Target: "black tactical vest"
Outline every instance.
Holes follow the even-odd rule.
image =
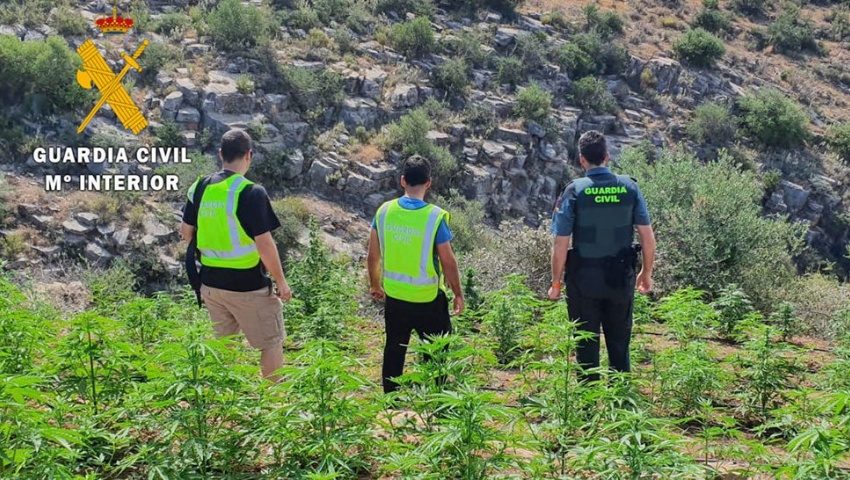
[[[634,227],[634,210],[637,199],[637,192],[630,177],[605,173],[582,178],[575,181],[576,202],[575,219],[572,244],[582,258],[592,259],[615,256],[632,247]]]

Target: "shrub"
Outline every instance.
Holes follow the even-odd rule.
[[[456,57],[448,60],[437,67],[432,72],[432,83],[434,87],[445,90],[449,96],[459,96],[463,94],[470,82],[471,69],[462,57]]]
[[[623,33],[624,29],[624,22],[620,16],[614,11],[607,11],[601,14],[598,6],[594,4],[588,4],[583,10],[586,22],[585,27],[585,31],[595,31],[603,37],[607,38],[614,35]]]
[[[47,114],[59,111],[72,109],[89,104],[93,94],[82,89],[74,79],[77,70],[81,67],[82,61],[61,37],[51,36],[45,40],[29,41],[24,42],[13,36],[1,35],[0,40],[0,83],[3,87],[0,91],[0,103],[15,105],[27,102],[35,114]]]
[[[733,8],[743,13],[753,15],[757,15],[762,14],[767,4],[767,0],[732,0],[731,4]]]
[[[506,17],[511,18],[515,16],[516,8],[523,4],[525,0],[456,0],[458,1],[446,2],[447,6],[454,9],[463,11],[469,14],[473,14],[479,10],[484,9],[491,9],[501,13]]]
[[[801,328],[802,332],[823,338],[834,339],[849,332],[850,322],[850,307],[850,286],[841,283],[833,277],[816,273],[797,278],[785,286],[784,299],[791,303],[794,311],[802,324]]]
[[[614,113],[617,109],[617,105],[616,101],[611,93],[607,91],[605,82],[599,79],[592,77],[586,77],[574,82],[571,86],[571,97],[573,104],[584,110],[589,110],[596,113],[603,114]]]
[[[673,46],[674,51],[679,58],[695,66],[704,67],[711,67],[715,61],[722,57],[726,51],[722,41],[704,29],[698,28],[690,30],[682,37],[675,42]]]
[[[433,16],[436,10],[433,0],[377,0],[374,9],[375,13],[383,13],[394,12],[402,16],[407,13],[413,13],[420,16],[424,16],[429,18]]]
[[[747,95],[738,100],[738,106],[742,113],[742,124],[747,133],[768,146],[785,147],[792,148],[801,145],[809,136],[808,124],[809,120],[805,112],[797,103],[780,92],[773,89],[763,89],[755,94]]]
[[[182,59],[182,53],[175,47],[166,43],[160,42],[152,42],[146,49],[144,53],[139,60],[139,64],[143,69],[140,76],[143,82],[148,83],[153,82],[159,72],[167,66],[179,63]]]
[[[514,106],[514,112],[519,116],[523,118],[533,120],[542,124],[549,115],[552,102],[552,95],[541,88],[536,83],[527,88],[523,89],[516,97],[516,102]]]
[[[497,67],[496,79],[498,83],[503,85],[506,84],[514,87],[520,83],[521,83],[524,77],[524,67],[520,59],[513,57],[504,57],[499,59]]]
[[[249,94],[253,93],[255,89],[255,85],[251,75],[243,74],[238,77],[237,82],[237,89],[240,93],[245,94]]]
[[[547,54],[547,47],[538,36],[530,33],[525,33],[518,36],[516,40],[516,44],[512,55],[518,58],[521,62],[526,73],[536,71],[542,67],[546,60]]]
[[[463,58],[469,66],[478,68],[486,65],[490,57],[489,53],[482,48],[482,44],[486,42],[481,33],[471,32],[463,32],[458,35],[449,37],[442,43],[444,49],[446,53],[456,58]]]
[[[827,141],[829,145],[841,158],[844,162],[850,162],[850,123],[847,122],[831,126],[828,132]]]
[[[185,28],[191,24],[192,20],[187,14],[173,12],[164,14],[156,21],[154,28],[155,32],[168,36],[175,36],[182,35]]]
[[[52,15],[52,25],[60,35],[67,36],[81,36],[87,33],[89,23],[76,9],[65,7],[61,7],[56,9]]]
[[[479,201],[466,199],[452,188],[445,196],[435,196],[433,203],[448,211],[450,215],[449,226],[455,236],[452,242],[453,249],[460,253],[471,252],[479,243],[483,230],[483,222],[485,214],[483,204]]]
[[[840,42],[843,41],[850,36],[850,14],[846,11],[838,11],[835,12],[831,21],[830,33],[833,40]]]
[[[413,110],[388,128],[386,138],[389,147],[397,151],[401,151],[405,156],[420,155],[428,159],[431,164],[435,181],[438,191],[449,185],[448,179],[456,170],[458,166],[457,161],[446,148],[437,146],[432,140],[427,137],[427,133],[434,129],[434,123],[428,115],[424,106]]]
[[[821,48],[815,38],[814,28],[810,20],[801,16],[800,8],[795,7],[789,7],[784,10],[768,29],[768,43],[773,46],[775,50],[781,53],[796,53],[805,50],[810,51],[817,54],[821,54]]]
[[[725,32],[731,30],[731,22],[728,14],[720,11],[717,0],[705,0],[703,3],[703,8],[694,18],[692,24],[694,28],[700,28],[713,33]]]
[[[545,25],[550,25],[558,29],[568,32],[573,30],[573,26],[563,11],[557,10],[542,15],[540,21]]]
[[[412,21],[394,25],[390,32],[390,38],[393,48],[407,56],[414,58],[421,58],[433,52],[435,45],[435,37],[429,19],[420,16]]]
[[[657,236],[659,253],[666,259],[657,266],[657,291],[668,292],[688,285],[714,294],[730,283],[736,283],[757,307],[765,307],[777,294],[777,290],[793,278],[794,272],[791,256],[801,244],[804,226],[761,217],[762,190],[751,171],[738,172],[734,161],[722,151],[716,161],[703,166],[693,156],[682,153],[665,152],[650,165],[645,154],[634,148],[626,148],[619,159],[622,169],[640,180],[642,190],[649,206]]]
[[[303,113],[316,109],[322,109],[340,103],[344,98],[343,82],[339,74],[326,70],[315,71],[299,67],[285,67],[281,73],[285,84],[285,90],[290,92],[296,106],[300,108]]]
[[[307,227],[311,218],[309,210],[302,199],[294,197],[287,197],[272,201],[272,207],[277,215],[281,222],[281,227],[277,229],[273,232],[273,237],[278,248],[281,259],[285,261],[296,251],[300,249],[300,240],[303,234],[307,231]]]
[[[724,105],[713,103],[704,103],[695,109],[693,118],[687,128],[687,132],[690,138],[698,143],[708,143],[720,146],[724,145],[731,141],[735,136],[736,132],[736,120],[730,113],[728,108]]]
[[[540,228],[534,229],[524,225],[520,222],[503,222],[497,231],[490,235],[485,234],[478,240],[476,249],[462,260],[463,265],[476,271],[483,291],[490,291],[504,287],[506,277],[511,274],[521,274],[525,276],[527,284],[533,292],[544,292],[550,287],[551,265],[551,247],[552,237],[549,231],[550,222],[546,219]]]
[[[597,74],[606,75],[612,75],[622,73],[628,65],[629,59],[627,52],[623,47],[613,42],[602,38],[597,32],[576,34],[571,39],[586,55],[595,60]]]
[[[596,61],[574,43],[567,43],[560,46],[553,51],[554,61],[572,78],[580,78],[586,76],[595,74],[597,70]]]
[[[154,146],[165,146],[170,147],[182,145],[183,142],[178,125],[172,121],[165,121],[161,126],[157,127],[154,133],[156,137],[154,141]]]
[[[268,38],[271,31],[271,25],[268,15],[258,7],[243,4],[238,0],[223,0],[216,9],[210,12],[207,21],[209,25],[211,37],[217,48],[224,50],[237,50],[247,48],[259,44]]]

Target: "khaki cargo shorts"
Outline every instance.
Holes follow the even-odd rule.
[[[269,288],[247,292],[237,292],[213,288],[202,284],[201,291],[201,296],[209,312],[216,335],[220,338],[237,334],[241,330],[252,347],[259,350],[264,350],[282,345],[285,338],[285,330],[283,324],[282,304],[281,300],[270,292]]]

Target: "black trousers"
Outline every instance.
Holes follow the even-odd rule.
[[[631,370],[629,349],[633,322],[634,274],[627,280],[626,288],[612,289],[601,286],[593,280],[595,275],[591,274],[590,282],[581,282],[587,276],[581,270],[567,275],[567,291],[568,313],[571,320],[578,322],[579,329],[594,334],[590,339],[579,341],[577,348],[577,362],[585,369],[598,367],[600,362],[599,356],[600,346],[599,333],[601,328],[604,333],[610,368],[617,371],[627,372]],[[589,381],[598,380],[598,374],[583,374],[582,379]]]
[[[453,331],[449,312],[448,301],[445,293],[441,290],[435,300],[429,303],[413,303],[386,297],[385,310],[385,321],[386,339],[382,370],[382,378],[384,393],[396,391],[399,387],[392,379],[402,374],[408,345],[410,341],[412,331],[416,331],[421,340],[433,335],[449,334]]]

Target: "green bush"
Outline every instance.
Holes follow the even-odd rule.
[[[572,78],[581,78],[586,76],[595,74],[598,69],[595,59],[590,56],[575,43],[566,43],[553,50],[554,61]]]
[[[81,36],[86,34],[90,23],[74,8],[61,7],[56,9],[52,15],[52,25],[60,35],[67,36]]]
[[[184,29],[191,24],[192,20],[188,15],[181,13],[174,12],[164,14],[156,21],[153,29],[157,33],[169,36],[175,36],[182,35]]]
[[[530,33],[524,33],[517,37],[515,46],[512,55],[518,58],[521,62],[526,73],[530,72],[534,72],[538,70],[544,65],[547,55],[547,47],[538,36]]]
[[[828,132],[827,140],[829,145],[841,158],[844,162],[850,162],[850,122],[847,122],[831,126]]]
[[[615,11],[606,11],[601,14],[598,5],[592,4],[588,4],[583,10],[585,18],[585,30],[589,32],[592,31],[596,32],[604,38],[608,38],[614,35],[623,33],[624,29],[624,21]]]
[[[414,58],[420,58],[432,53],[435,47],[435,36],[430,21],[424,17],[419,17],[412,21],[394,25],[390,32],[390,38],[393,48],[405,55]]]
[[[815,37],[815,31],[810,19],[802,17],[799,7],[788,6],[768,28],[768,43],[773,46],[776,51],[782,53],[797,53],[806,50],[817,54],[821,54],[821,48]]]
[[[496,79],[497,83],[503,85],[507,84],[513,87],[521,83],[524,77],[524,67],[522,63],[518,58],[510,56],[511,57],[503,57],[498,60],[497,66]]]
[[[722,41],[709,32],[700,28],[690,30],[682,37],[677,40],[673,46],[674,51],[679,58],[695,66],[702,67],[712,67],[716,60],[723,56],[725,52],[725,48]]]
[[[374,7],[375,13],[379,14],[383,13],[394,12],[402,16],[407,13],[413,13],[419,16],[432,17],[436,11],[436,7],[433,0],[377,0]]]
[[[72,109],[91,103],[94,93],[83,90],[74,79],[77,71],[83,62],[61,37],[51,36],[45,40],[29,41],[24,42],[13,36],[0,36],[0,83],[3,87],[0,91],[0,103],[9,106],[27,104],[35,114],[45,114]]]
[[[700,28],[713,33],[725,32],[731,30],[731,24],[730,15],[719,10],[718,0],[704,0],[703,4],[703,8],[694,18],[692,24],[694,28]]]
[[[572,42],[576,44],[580,50],[592,59],[595,59],[596,67],[596,73],[602,75],[613,75],[622,73],[628,65],[629,59],[628,54],[622,46],[605,39],[595,32],[577,34],[572,37]]]
[[[729,284],[735,283],[761,309],[778,296],[778,289],[794,278],[795,272],[791,258],[802,243],[805,228],[799,224],[763,218],[761,204],[763,191],[752,172],[739,172],[733,160],[723,152],[715,162],[703,165],[691,155],[666,151],[651,164],[638,149],[626,148],[620,158],[621,169],[639,180],[652,216],[660,253],[664,259],[656,268],[657,290],[663,294],[689,285],[715,294]]]
[[[744,96],[738,102],[738,106],[741,111],[742,125],[746,132],[767,146],[784,147],[792,148],[799,146],[809,138],[808,122],[809,118],[800,106],[794,101],[777,90],[771,89],[763,89],[756,93]]]
[[[168,66],[172,66],[182,61],[182,52],[177,48],[164,42],[152,42],[146,49],[144,53],[139,60],[139,64],[143,69],[140,75],[141,81],[149,84],[154,81],[158,73]]]
[[[454,236],[452,247],[457,253],[469,253],[479,244],[483,229],[483,221],[485,216],[484,207],[481,201],[467,199],[452,189],[444,196],[438,195],[434,197],[433,203],[448,211],[450,215],[449,226]]]
[[[767,0],[732,0],[731,5],[733,8],[743,13],[753,15],[758,15],[763,13],[768,3]]]
[[[535,83],[519,92],[516,97],[516,102],[514,106],[514,110],[515,114],[523,118],[542,123],[548,118],[551,109],[552,99],[552,95],[541,88]]]
[[[840,43],[850,36],[850,14],[845,10],[833,12],[831,20],[827,19],[831,23],[830,32],[832,39]]]
[[[450,59],[436,67],[432,72],[432,86],[445,90],[449,96],[461,96],[470,83],[471,69],[462,57],[456,57]]]
[[[406,156],[419,155],[428,159],[431,164],[436,187],[441,190],[449,186],[448,177],[454,174],[458,166],[457,161],[446,148],[437,146],[432,140],[427,137],[427,133],[435,128],[433,123],[424,106],[413,110],[388,128],[386,138],[388,147],[401,152]]]
[[[281,259],[285,261],[290,258],[292,254],[300,249],[300,240],[302,236],[306,231],[311,217],[310,212],[302,199],[294,197],[288,197],[280,199],[274,200],[271,205],[281,222],[281,227],[277,229],[273,232],[273,237],[278,248]]]
[[[295,105],[300,108],[302,112],[308,112],[317,109],[323,109],[340,103],[344,98],[344,88],[342,79],[339,74],[328,70],[315,71],[298,67],[285,67],[282,71],[283,80],[285,85],[284,89],[291,94]]]
[[[445,53],[456,58],[463,58],[468,65],[477,68],[483,67],[487,64],[490,57],[489,53],[484,50],[481,45],[487,42],[483,34],[474,32],[463,32],[455,36],[451,36],[440,43]]]
[[[157,168],[156,173],[160,175],[178,175],[179,179],[178,184],[180,188],[175,192],[163,190],[161,193],[167,200],[181,202],[186,200],[188,191],[191,185],[200,177],[207,175],[216,171],[217,163],[213,157],[199,152],[193,152],[189,154],[191,162],[187,164],[168,164]]]
[[[720,146],[725,145],[735,137],[736,131],[736,119],[730,114],[729,110],[726,106],[714,103],[704,103],[695,109],[693,118],[687,128],[687,132],[690,138],[698,143],[707,143]]]
[[[586,77],[572,83],[570,96],[572,103],[583,110],[589,110],[595,113],[604,114],[614,113],[617,109],[617,102],[611,93],[607,91],[605,82],[599,79],[592,77]]]
[[[250,5],[244,5],[238,0],[223,0],[216,9],[210,12],[207,19],[209,26],[209,32],[217,48],[232,51],[243,49],[259,44],[268,39],[271,31],[271,23],[267,14],[260,8]]]
[[[523,4],[525,0],[454,0],[443,5],[456,10],[460,10],[468,14],[473,14],[478,11],[484,9],[491,9],[499,12],[509,18],[513,18],[516,12],[516,8]]]

